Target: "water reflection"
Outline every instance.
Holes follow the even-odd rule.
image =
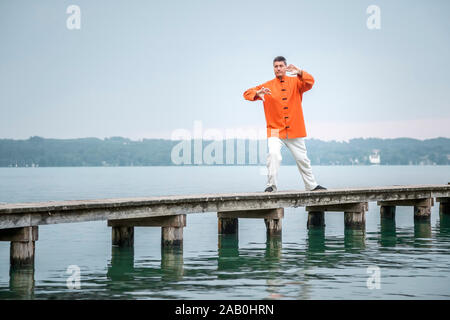
[[[54,281],[41,281],[36,290],[34,278],[34,268],[10,269],[9,289],[5,284],[4,291],[0,290],[0,298],[27,299],[77,299],[81,298],[98,299],[129,299],[142,298],[175,299],[203,298],[205,293],[215,291],[227,298],[292,299],[308,299],[317,297],[320,291],[327,297],[335,298],[329,290],[343,283],[358,290],[354,275],[361,271],[358,279],[365,279],[366,275],[364,268],[369,263],[383,263],[394,273],[409,267],[412,274],[415,269],[411,265],[411,259],[417,256],[417,248],[431,248],[420,253],[429,256],[421,262],[433,261],[433,255],[449,248],[450,238],[450,216],[441,216],[435,230],[436,236],[433,240],[430,221],[416,221],[414,225],[396,229],[395,219],[381,219],[379,231],[366,234],[365,230],[345,228],[343,234],[325,236],[325,228],[309,228],[307,234],[283,244],[281,237],[268,237],[265,243],[253,243],[239,247],[238,235],[218,235],[218,248],[196,257],[183,258],[183,248],[161,247],[160,258],[158,254],[137,258],[133,247],[111,247],[111,258],[108,265],[105,279],[105,270],[83,273],[82,291],[68,291],[65,287],[66,277]],[[66,275],[65,270],[60,273]]]
[[[238,259],[239,257],[239,242],[237,234],[218,234],[218,247],[217,270],[222,271],[235,272],[239,270],[239,261],[243,261]],[[219,272],[218,277],[220,279],[225,279],[230,278],[229,274],[226,272]]]
[[[366,238],[365,229],[359,229],[345,228],[344,233],[344,249],[345,247],[346,252],[354,253],[358,253],[365,249],[366,247],[366,241],[365,243]]]
[[[449,237],[450,235],[450,215],[448,214],[446,214],[440,213],[439,226],[439,237]]]
[[[380,221],[380,233],[379,244],[383,247],[395,247],[397,244],[397,237],[396,224],[395,219],[388,218],[384,218],[382,217]]]
[[[266,242],[265,255],[266,259],[271,259],[271,261],[279,261],[281,257],[282,253],[282,241],[281,237],[269,237]]]
[[[172,247],[166,246],[161,248],[161,260],[162,280],[174,280],[178,281],[183,279],[184,271],[184,267],[183,248],[179,246]]]
[[[133,279],[132,272],[134,268],[134,247],[124,247],[112,246],[111,259],[110,264],[108,268],[107,274],[107,278],[113,281],[128,281]]]
[[[432,240],[432,230],[430,221],[415,220],[414,225],[414,246],[417,247],[431,248],[432,246],[431,242]]]
[[[307,249],[307,258],[309,258],[313,255],[317,253],[321,253],[325,252],[326,249],[325,244],[325,228],[310,228],[309,230],[308,228]]]
[[[8,298],[14,299],[33,299],[35,286],[34,273],[35,273],[34,266],[22,266],[18,267],[10,267],[10,277],[9,288],[12,296]]]

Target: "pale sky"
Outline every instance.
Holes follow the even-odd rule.
[[[245,101],[242,95],[246,89],[274,78],[272,61],[275,56],[282,55],[291,63],[312,74],[316,81],[313,89],[304,94],[303,108],[308,138],[327,140],[345,140],[362,137],[394,138],[399,137],[425,138],[450,137],[450,38],[450,1],[393,0],[365,0],[221,1],[208,0],[134,1],[74,0],[70,1],[0,0],[0,138],[26,139],[32,136],[51,138],[68,138],[124,136],[135,140],[146,138],[169,138],[176,129],[193,130],[195,121],[201,121],[203,129],[266,128],[262,103]],[[68,6],[75,4],[81,8],[81,29],[69,30],[66,25]],[[380,29],[370,30],[366,24],[368,17],[367,8],[374,4],[380,7]]]

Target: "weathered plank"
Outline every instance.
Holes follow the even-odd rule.
[[[433,206],[434,204],[434,199],[432,198],[425,198],[423,199],[412,199],[404,200],[384,201],[377,201],[377,205],[384,206]]]
[[[186,227],[186,215],[175,215],[173,216],[163,216],[146,218],[128,219],[112,220],[108,220],[107,224],[111,227],[125,226],[144,227]]]
[[[8,229],[0,229],[0,241],[20,241],[24,242],[33,241],[37,241],[38,239],[38,228],[39,227],[36,226],[32,227],[24,227]]]
[[[345,212],[359,212],[363,210],[366,211],[368,210],[368,203],[366,202],[362,202],[360,203],[354,203],[336,204],[330,205],[310,206],[306,206],[306,211],[310,211],[317,212],[324,211]]]
[[[223,212],[218,212],[217,215],[220,218],[254,218],[277,219],[282,219],[284,216],[284,208],[274,208],[272,209],[268,209],[246,210],[229,211]]]

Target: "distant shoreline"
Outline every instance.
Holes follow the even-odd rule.
[[[26,140],[20,140],[0,139],[0,167],[136,167],[159,166],[265,166],[267,154],[267,140],[236,139],[218,140],[180,140],[146,139],[139,142],[120,137],[107,138],[103,140],[96,138],[85,138],[66,140],[32,137]],[[329,142],[313,139],[306,140],[308,151],[308,156],[313,166],[322,165],[343,165],[347,166],[376,165],[450,165],[450,138],[440,138],[420,140],[410,138],[382,139],[375,138],[365,139],[359,138],[344,142]],[[282,165],[295,165],[295,161],[286,146],[282,146]]]

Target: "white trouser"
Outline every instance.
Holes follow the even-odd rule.
[[[315,188],[318,184],[315,180],[307,153],[304,138],[282,139],[278,137],[268,137],[268,153],[267,158],[268,180],[267,187],[272,186],[276,191],[278,170],[280,166],[282,158],[281,153],[281,148],[283,143],[289,148],[296,162],[299,171],[302,177],[306,190],[309,191]]]

